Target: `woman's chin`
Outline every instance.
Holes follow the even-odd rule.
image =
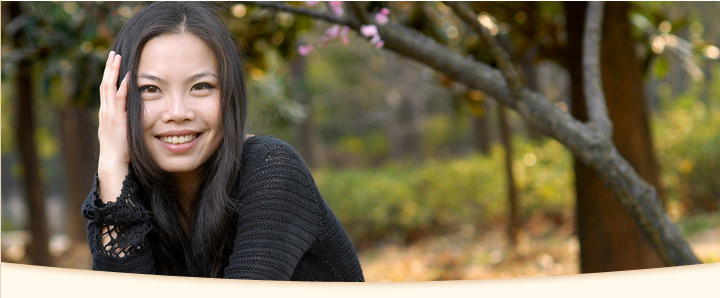
[[[181,160],[177,160],[176,162],[172,162],[172,159],[178,159],[176,158],[168,158],[158,165],[162,170],[171,174],[178,175],[187,174],[192,173],[197,171],[200,166],[194,162],[184,162]]]

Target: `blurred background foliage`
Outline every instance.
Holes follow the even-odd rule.
[[[319,42],[330,25],[305,17],[234,3],[219,4],[225,20],[245,57],[250,99],[250,133],[271,134],[295,146],[310,166],[321,192],[359,248],[364,267],[379,280],[411,280],[414,271],[400,271],[396,277],[382,275],[386,267],[375,267],[376,257],[389,242],[403,247],[473,228],[474,242],[486,241],[482,233],[507,225],[506,177],[496,104],[479,91],[469,90],[419,64],[388,51],[378,50],[353,32],[349,46],[335,40],[304,57],[296,52],[299,45]],[[50,250],[57,266],[89,268],[89,253],[75,231],[79,225],[67,223],[80,212],[71,202],[82,201],[91,185],[73,186],[67,165],[69,146],[64,127],[80,118],[60,112],[71,108],[84,111],[90,122],[78,125],[79,137],[71,142],[87,147],[83,153],[92,158],[82,165],[93,173],[96,163],[98,89],[103,62],[119,29],[144,3],[47,2],[19,3],[20,15],[11,15],[8,2],[2,4],[2,261],[30,262],[24,246],[28,241],[28,212],[22,187],[24,170],[19,160],[17,134],[32,134],[36,143],[49,228]],[[720,52],[716,46],[720,40],[720,5],[713,3],[633,2],[630,18],[636,45],[621,45],[636,53],[642,62],[652,131],[668,211],[687,236],[719,228],[720,183],[716,176],[720,171]],[[514,46],[512,53],[526,73],[528,83],[562,108],[569,109],[569,76],[561,61],[567,39],[562,5],[552,2],[477,3],[498,20],[501,40]],[[561,145],[530,130],[515,114],[509,114],[509,126],[512,130],[512,168],[525,230],[533,230],[534,218],[554,230],[573,222],[574,194],[571,154]],[[492,64],[479,41],[441,3],[377,3],[391,8],[391,20],[406,24],[461,52]],[[19,93],[16,80],[21,60],[31,60],[35,130],[31,131],[17,125]],[[577,258],[569,257],[566,271],[540,266],[541,271],[513,271],[516,276],[526,274],[557,274],[577,272]],[[417,279],[469,278],[504,275],[445,275],[438,273]],[[481,266],[499,257],[490,253],[481,259],[467,259],[466,264]],[[562,240],[571,244],[575,233],[571,227]],[[702,257],[705,262],[720,260],[718,253]],[[25,32],[22,42],[12,39],[21,31]],[[566,258],[553,256],[558,265]],[[537,261],[547,263],[546,253]],[[569,249],[564,254],[577,254],[577,250]],[[72,189],[85,195],[70,194]]]

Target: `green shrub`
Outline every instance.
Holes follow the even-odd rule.
[[[706,104],[689,96],[685,96],[674,102],[672,107],[655,117],[655,135],[657,150],[662,169],[662,180],[669,200],[680,203],[684,208],[686,212],[701,212],[716,211],[720,206],[720,179],[716,178],[720,170],[720,114],[717,109],[708,109]]]
[[[431,159],[419,164],[393,162],[378,168],[371,168],[335,170],[325,169],[314,171],[314,175],[321,192],[355,242],[377,241],[385,237],[398,236],[407,239],[415,235],[464,224],[471,224],[477,227],[486,227],[493,222],[504,221],[507,205],[505,180],[506,176],[503,164],[503,150],[496,145],[488,156],[474,154],[449,160]],[[526,139],[517,136],[514,171],[516,175],[519,197],[524,215],[537,210],[556,211],[569,208],[573,192],[570,187],[569,156],[558,142],[547,140],[539,144],[530,144]]]

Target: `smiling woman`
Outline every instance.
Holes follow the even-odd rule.
[[[246,136],[244,132],[247,102],[240,55],[227,29],[206,4],[159,2],[151,4],[131,18],[119,33],[108,58],[100,90],[101,96],[98,136],[100,143],[100,155],[95,183],[83,207],[83,215],[89,219],[88,239],[93,257],[93,269],[122,272],[247,279],[341,281],[363,281],[364,277],[354,248],[341,225],[320,194],[307,167],[295,150],[284,142],[269,136]]]

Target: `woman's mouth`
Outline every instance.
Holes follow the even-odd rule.
[[[177,136],[162,136],[158,137],[160,140],[166,143],[171,144],[182,144],[190,142],[197,138],[199,134],[187,134],[189,135]]]
[[[189,130],[185,130],[183,131],[177,131],[167,132],[161,135],[158,135],[155,137],[165,150],[173,154],[184,154],[189,152],[195,145],[199,140],[203,133]]]

